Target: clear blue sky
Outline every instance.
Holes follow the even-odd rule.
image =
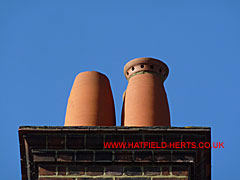
[[[212,141],[224,141],[225,149],[213,149],[212,156],[212,167],[213,179],[222,180],[238,178],[239,155],[240,97],[240,1],[236,0],[204,0],[200,1],[190,0],[123,0],[119,1],[109,0],[70,0],[66,1],[56,0],[15,1],[9,0],[0,0],[0,83],[1,145],[0,162],[1,179],[7,179],[11,180],[20,179],[20,157],[17,131],[19,126],[26,125],[40,125],[63,126],[67,100],[75,75],[80,72],[94,70],[102,72],[109,77],[112,87],[115,102],[117,121],[119,126],[122,102],[122,95],[127,85],[123,72],[124,64],[134,57],[150,56],[161,59],[168,64],[170,71],[169,77],[165,83],[169,101],[173,126],[210,126],[212,130]]]

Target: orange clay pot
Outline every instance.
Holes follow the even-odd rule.
[[[168,103],[166,93],[164,88],[163,83],[168,76],[169,70],[166,64],[156,59],[150,58],[137,58],[127,63],[124,68],[124,73],[129,82],[124,96],[123,102],[122,117],[122,125],[125,126],[170,126],[170,116]]]
[[[109,81],[105,75],[98,72],[92,71],[87,71],[89,72],[84,72],[77,75],[74,82],[68,101],[65,120],[65,126],[116,126],[114,103],[112,93]]]

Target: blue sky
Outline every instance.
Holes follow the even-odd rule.
[[[240,83],[239,77],[240,59],[240,1],[234,0],[204,0],[200,1],[190,0],[123,0],[119,1],[109,0],[76,0],[64,1],[58,0],[24,1],[0,0],[0,89],[1,137],[0,170],[2,179],[20,179],[20,157],[17,131],[19,126],[26,125],[40,125],[63,126],[67,100],[75,75],[80,72],[91,70],[99,71],[107,75],[111,82],[116,108],[117,125],[120,125],[120,118],[122,102],[122,95],[127,85],[123,72],[124,64],[133,58],[147,56],[161,59],[170,67],[170,73],[165,85],[168,96],[173,126],[208,126],[212,128],[212,140],[224,142],[225,149],[213,149],[212,156],[212,167],[213,179],[231,179],[237,176],[239,162],[237,158],[240,147],[239,143]]]

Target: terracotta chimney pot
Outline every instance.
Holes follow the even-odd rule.
[[[124,99],[122,113],[122,125],[125,126],[170,126],[170,115],[167,97],[163,84],[168,75],[169,70],[166,64],[159,60],[152,58],[145,58],[137,58],[132,60],[125,65],[124,70],[124,75],[128,81],[128,85],[124,95]]]
[[[89,71],[87,72],[83,72],[77,75],[74,82],[68,101],[65,120],[65,126],[116,126],[114,103],[112,93],[109,81],[107,77],[103,74],[95,71]]]

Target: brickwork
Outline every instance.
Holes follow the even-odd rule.
[[[73,178],[76,180],[82,179],[86,180],[97,179],[95,178],[102,179],[109,179],[113,180],[118,179],[120,180],[141,178],[147,180],[147,179],[152,180],[156,180],[159,178],[185,180],[187,180],[190,172],[190,166],[133,166],[126,166],[122,165],[118,166],[99,166],[95,165],[91,166],[73,165],[70,166],[66,165],[65,166],[61,165],[40,165],[38,169],[39,175],[40,180],[48,178],[49,179],[64,178],[62,179],[69,178]]]
[[[69,127],[21,127],[19,131],[21,155],[22,177],[23,180],[37,179],[40,180],[89,180],[93,179],[98,180],[188,180],[198,180],[202,179],[207,180],[211,180],[211,149],[175,149],[171,148],[165,149],[151,149],[147,148],[143,149],[104,149],[104,142],[142,142],[147,141],[158,142],[167,141],[171,142],[188,140],[197,142],[202,141],[210,142],[210,128],[174,128],[152,127],[139,128],[133,127],[77,127],[73,128]]]

